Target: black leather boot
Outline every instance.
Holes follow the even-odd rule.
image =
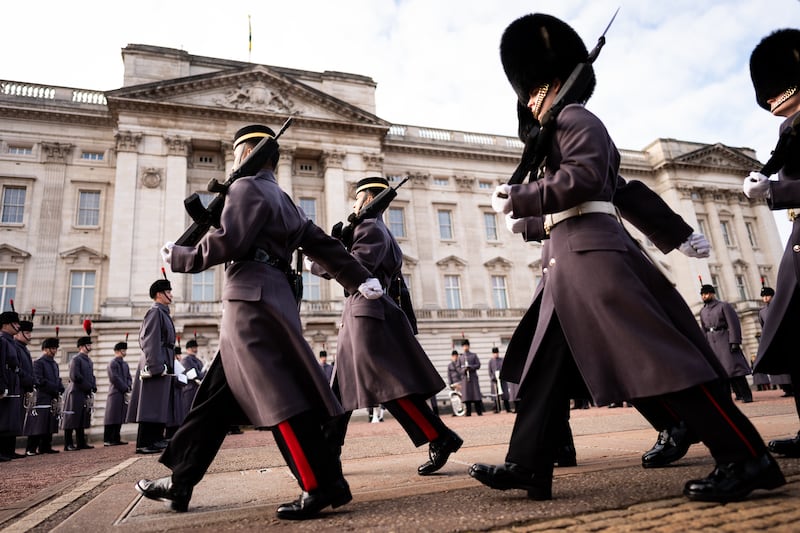
[[[292,502],[280,505],[277,510],[277,515],[279,518],[292,520],[303,520],[316,517],[322,509],[330,505],[334,508],[342,506],[352,500],[352,495],[345,479],[341,478],[327,488],[319,488],[310,492],[303,491],[298,499]]]
[[[769,442],[768,447],[771,452],[788,457],[800,457],[800,432],[793,438],[773,440]]]
[[[698,440],[690,431],[682,421],[679,426],[661,431],[656,442],[652,448],[643,454],[642,459],[642,466],[645,468],[654,468],[663,467],[680,459],[685,456],[691,444],[698,442]]]
[[[429,475],[441,469],[446,463],[450,455],[462,447],[463,441],[458,435],[452,432],[429,443],[429,461],[418,467],[418,475]]]
[[[136,483],[136,489],[147,498],[167,502],[172,510],[178,512],[186,512],[191,498],[193,486],[179,485],[172,482],[171,477],[165,477],[160,479],[152,480],[143,479]]]
[[[768,452],[757,458],[717,466],[708,477],[698,480],[691,480],[685,484],[683,493],[691,500],[723,503],[742,500],[751,492],[756,489],[772,489],[785,485],[785,479],[778,465]]]
[[[502,465],[490,465],[478,463],[471,465],[469,475],[488,487],[499,490],[519,489],[526,490],[530,499],[537,500],[552,500],[552,467],[548,470],[537,473],[513,463],[506,462]]]

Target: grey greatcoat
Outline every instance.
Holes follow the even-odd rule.
[[[116,425],[125,423],[128,407],[128,400],[127,396],[132,387],[132,379],[128,363],[124,361],[123,357],[119,357],[115,356],[108,364],[107,371],[109,382],[109,389],[107,397],[104,419],[104,425]]]
[[[800,216],[793,220],[792,230],[779,266],[774,296],[770,304],[769,318],[765,323],[760,342],[755,367],[756,371],[772,374],[781,374],[797,370],[798,330],[798,316],[800,316],[800,299],[797,292],[800,281]],[[774,210],[800,208],[800,152],[795,143],[785,165],[779,172],[777,181],[770,181],[770,195],[767,201],[770,208]],[[794,114],[781,124],[781,132],[789,127],[798,114]]]
[[[29,351],[26,345],[16,339],[14,341],[17,351],[18,361],[19,366],[18,373],[20,383],[20,391],[23,401],[21,407],[21,417],[23,421],[22,432],[19,434],[24,434],[24,422],[31,410],[33,406],[35,378],[34,379],[32,359]]]
[[[24,434],[28,436],[51,434],[58,432],[58,407],[59,397],[65,389],[61,379],[58,364],[53,358],[42,354],[33,364],[34,377],[36,390],[36,402],[25,422]]]
[[[745,376],[751,373],[750,366],[740,347],[742,339],[740,321],[733,307],[729,303],[715,298],[704,303],[704,307],[700,311],[701,325],[712,348],[729,377]],[[737,346],[734,350],[730,349],[732,344]]]
[[[498,395],[497,388],[498,374],[502,369],[504,358],[500,357],[495,358],[491,357],[488,363],[488,372],[491,385],[491,395]],[[505,380],[500,380],[501,389],[500,390],[500,395],[503,400],[509,400],[509,391],[508,384]]]
[[[756,382],[757,377],[766,376],[767,378],[767,383],[775,385],[790,385],[792,382],[790,374],[781,374],[769,375],[754,371],[753,376],[754,380],[754,384],[760,384]],[[758,316],[760,325],[763,331],[765,322],[768,315],[770,304],[768,303],[758,311]],[[766,382],[759,381],[763,384]]]
[[[669,393],[724,377],[724,372],[683,298],[645,255],[615,217],[596,212],[566,219],[553,227],[542,249],[543,278],[535,290],[532,304],[510,340],[501,378],[520,384],[529,371],[535,371],[536,357],[549,324],[556,316],[584,382],[597,405]],[[519,217],[537,217],[565,210],[587,201],[612,201],[618,181],[619,154],[602,123],[581,105],[571,104],[561,112],[543,178],[527,184],[511,186],[513,213]]]
[[[221,216],[221,228],[205,235],[196,247],[174,246],[170,265],[174,272],[198,272],[220,263],[231,262],[226,271],[222,297],[224,306],[220,336],[219,357],[230,389],[251,424],[260,427],[272,427],[294,416],[313,409],[333,415],[343,413],[310,347],[304,338],[296,301],[284,271],[267,263],[249,259],[257,248],[287,263],[296,247],[302,247],[305,254],[317,262],[352,294],[371,274],[353,260],[337,240],[327,235],[309,220],[279,187],[272,172],[263,170],[256,175],[238,179],[231,185]],[[205,399],[205,380],[195,400]]]
[[[0,360],[3,364],[0,368],[3,378],[2,388],[8,390],[7,395],[0,400],[0,435],[20,435],[23,428],[23,394],[19,374],[19,356],[13,336],[5,332],[0,332]]]
[[[413,395],[429,398],[444,388],[445,384],[416,338],[404,312],[388,293],[376,300],[368,300],[358,293],[352,294],[345,301],[341,328],[338,335],[334,378],[338,383],[343,409],[350,411]],[[355,227],[351,254],[360,264],[373,273],[385,288],[400,272],[402,265],[402,251],[380,217],[365,219]],[[318,275],[326,275],[316,264],[311,271]]]
[[[93,393],[97,391],[95,376],[93,370],[93,364],[89,356],[82,352],[78,352],[71,360],[69,366],[69,377],[70,381],[65,390],[62,424],[62,428],[66,430],[70,429],[89,428],[91,423]]]
[[[460,373],[461,371],[461,387],[462,401],[482,401],[482,396],[480,386],[480,382],[477,370],[481,368],[481,363],[479,357],[471,351],[461,352],[458,358]]]
[[[461,374],[458,363],[457,358],[455,361],[451,361],[448,365],[448,384],[460,384],[461,380]]]
[[[133,382],[126,422],[141,422],[169,424],[175,420],[173,389],[175,329],[169,311],[169,306],[155,302],[145,315],[139,331],[139,343],[141,354]],[[141,376],[146,367],[151,377]]]

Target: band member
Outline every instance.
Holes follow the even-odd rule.
[[[277,516],[286,519],[308,519],[328,506],[341,507],[353,498],[338,462],[323,437],[322,424],[327,418],[343,413],[309,344],[305,341],[294,292],[288,277],[291,254],[300,246],[306,255],[316,260],[351,293],[360,292],[365,298],[379,298],[383,293],[377,280],[351,257],[338,242],[313,224],[279,187],[273,173],[279,157],[274,132],[266,126],[254,125],[241,128],[234,137],[234,170],[252,153],[260,168],[255,174],[237,179],[229,186],[218,229],[208,233],[194,246],[164,245],[162,255],[174,272],[198,273],[220,263],[227,263],[222,297],[225,309],[221,326],[219,351],[205,377],[186,420],[170,441],[160,460],[173,471],[171,476],[155,480],[140,480],[136,488],[148,498],[167,500],[174,511],[186,511],[195,485],[202,479],[232,425],[245,424],[271,429],[279,448],[303,491],[297,500],[278,506]],[[267,137],[268,158],[253,149]]]
[[[16,437],[21,434],[23,427],[23,396],[19,373],[20,367],[19,355],[14,337],[19,331],[20,327],[19,315],[13,310],[0,313],[0,373],[2,377],[0,381],[0,422],[0,462],[26,457],[25,455],[16,453]]]
[[[532,304],[509,343],[502,377],[519,383],[521,399],[504,465],[474,464],[469,473],[485,485],[499,490],[524,489],[532,499],[551,499],[553,466],[562,420],[550,414],[560,412],[571,398],[590,393],[598,407],[624,398],[639,406],[654,404],[677,413],[709,448],[718,465],[707,478],[688,481],[683,492],[689,499],[722,502],[742,499],[754,489],[773,489],[786,482],[755,428],[736,407],[727,391],[724,372],[684,300],[630,237],[617,218],[612,202],[617,183],[620,157],[602,122],[582,105],[590,96],[596,82],[584,43],[569,25],[550,15],[534,14],[517,19],[505,30],[500,48],[503,67],[519,98],[518,107],[521,138],[546,150],[539,178],[524,184],[498,186],[492,198],[492,208],[513,218],[546,217],[548,233],[542,252],[543,278],[536,289]],[[572,92],[565,84],[579,63],[589,79],[559,113],[551,136],[543,143],[528,135],[551,107],[561,91]]]
[[[181,390],[182,398],[182,406],[184,413],[181,419],[183,422],[190,409],[200,385],[205,375],[203,368],[203,362],[197,357],[198,347],[197,339],[190,339],[185,346],[187,352],[181,356],[181,364],[184,369],[183,373],[187,378],[187,382]]]
[[[367,300],[357,293],[350,294],[346,300],[337,342],[337,360],[334,370],[334,389],[338,390],[346,415],[340,417],[334,443],[338,449],[344,442],[350,414],[353,410],[381,405],[393,415],[417,447],[429,442],[429,460],[418,468],[419,475],[429,475],[442,468],[451,454],[457,451],[463,443],[462,439],[446,426],[430,407],[428,399],[444,388],[445,384],[416,338],[406,314],[389,294],[375,300]],[[376,212],[373,216],[364,218],[354,229],[350,251],[353,257],[368,270],[375,273],[383,286],[388,286],[402,271],[402,250],[382,220],[382,212]],[[353,211],[356,215],[382,191],[390,187],[388,181],[381,177],[367,177],[356,183]],[[329,277],[324,269],[312,262],[310,271],[316,275]]]
[[[114,356],[108,364],[107,371],[109,382],[109,389],[106,403],[104,419],[104,446],[124,445],[128,443],[122,441],[120,433],[122,424],[125,422],[128,408],[129,397],[132,387],[132,379],[128,363],[124,359],[128,347],[126,334],[126,341],[116,343],[114,347]]]
[[[34,376],[36,387],[36,401],[25,424],[25,432],[28,436],[25,455],[48,454],[60,453],[52,447],[52,440],[53,434],[58,432],[61,405],[61,396],[65,389],[61,378],[58,363],[54,360],[59,348],[59,340],[56,336],[45,339],[42,343],[42,356],[33,362]]]
[[[174,401],[173,393],[174,355],[176,337],[174,325],[170,316],[169,307],[173,300],[171,283],[165,277],[151,283],[149,291],[153,304],[147,312],[140,327],[139,338],[141,354],[133,383],[127,417],[127,422],[138,422],[136,446],[136,454],[150,454],[159,453],[166,448],[165,429],[171,418]]]
[[[88,444],[85,433],[85,429],[90,427],[93,403],[93,395],[97,392],[96,381],[90,356],[92,349],[91,327],[86,321],[84,327],[86,335],[77,339],[78,353],[72,358],[69,364],[69,375],[70,381],[65,390],[62,424],[64,431],[64,451],[71,451],[95,448]],[[73,441],[73,430],[75,434],[75,441]]]
[[[32,320],[36,310],[32,310],[31,320],[21,320],[19,330],[14,336],[19,365],[18,371],[20,383],[20,390],[22,395],[21,416],[23,422],[23,426],[19,435],[27,435],[25,428],[28,416],[31,414],[36,401],[35,396],[35,379],[32,360],[28,347],[32,337],[33,325]]]
[[[800,271],[797,266],[797,251],[800,247],[800,219],[796,211],[800,206],[800,147],[797,140],[800,117],[800,29],[784,29],[775,32],[763,39],[752,52],[750,60],[750,71],[758,105],[776,116],[787,118],[780,126],[782,149],[778,154],[778,180],[772,180],[756,171],[744,179],[743,191],[752,200],[765,200],[772,210],[788,209],[792,230],[779,266],[774,297],[770,304],[769,317],[764,326],[754,367],[754,371],[770,374],[789,373],[795,388],[800,382],[800,359],[796,356],[798,335],[797,326],[800,315]],[[800,431],[796,437],[769,442],[770,450],[783,455],[800,458]],[[800,415],[800,391],[795,389],[794,397],[798,415]]]
[[[462,352],[459,356],[458,361],[461,374],[461,389],[462,399],[466,408],[466,416],[470,416],[474,408],[478,416],[483,416],[483,400],[480,385],[480,380],[477,371],[482,366],[479,357],[475,353],[470,350],[470,344],[468,339],[463,339],[461,343],[462,348]]]

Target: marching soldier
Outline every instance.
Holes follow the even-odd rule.
[[[470,344],[468,339],[463,339],[461,343],[462,349],[462,353],[458,359],[461,376],[461,388],[462,400],[466,407],[466,416],[471,416],[473,406],[478,416],[482,416],[484,409],[479,377],[477,371],[481,366],[480,360],[476,354],[470,351]]]
[[[59,453],[52,446],[52,440],[53,434],[58,432],[61,396],[65,390],[60,375],[58,363],[54,359],[59,347],[59,339],[55,337],[49,337],[42,342],[42,356],[33,362],[33,366],[36,386],[36,402],[25,424],[25,432],[28,437],[26,448],[26,455],[47,454]]]
[[[77,339],[78,352],[69,363],[69,377],[70,381],[65,390],[62,424],[64,431],[64,451],[72,451],[95,448],[88,444],[85,433],[85,429],[90,427],[94,395],[97,391],[95,376],[93,370],[93,363],[89,356],[92,349],[91,326],[86,320],[84,327],[86,335]],[[73,430],[75,434],[75,441],[73,441]]]
[[[457,451],[463,443],[462,439],[445,425],[431,409],[428,399],[444,388],[444,383],[416,338],[406,313],[388,293],[376,300],[367,300],[362,295],[350,293],[345,303],[337,344],[337,356],[334,371],[334,389],[338,388],[342,405],[347,413],[339,419],[334,445],[338,447],[344,444],[348,421],[353,410],[381,405],[387,409],[401,425],[416,447],[428,443],[429,460],[418,468],[418,475],[430,475],[443,467],[451,454]],[[376,274],[382,286],[388,286],[400,274],[402,266],[402,250],[382,220],[382,212],[376,212],[374,216],[366,217],[354,227],[350,253],[364,268]],[[383,177],[367,177],[356,183],[356,197],[353,211],[356,215],[382,191],[389,188],[389,182]],[[324,269],[312,263],[311,272],[328,278]]]
[[[121,426],[125,422],[128,408],[128,397],[132,387],[132,380],[129,365],[124,359],[128,347],[126,334],[126,341],[116,343],[114,347],[114,356],[108,364],[107,371],[109,382],[109,389],[106,404],[104,419],[104,446],[114,446],[128,444],[120,439]]]
[[[0,362],[4,362],[0,371],[2,375],[0,393],[0,462],[18,458],[24,458],[25,454],[17,454],[15,450],[16,444],[16,436],[21,434],[23,427],[23,395],[20,380],[20,360],[14,337],[19,331],[20,325],[19,315],[14,311],[0,312]]]
[[[127,423],[138,422],[136,445],[136,454],[152,454],[159,453],[166,448],[165,431],[167,425],[174,416],[172,412],[174,401],[173,393],[174,361],[176,334],[170,314],[169,306],[173,300],[171,283],[164,278],[151,283],[149,294],[154,303],[146,313],[139,330],[139,342],[141,354],[133,383],[127,417]]]
[[[747,197],[754,200],[765,200],[772,210],[787,209],[792,223],[792,230],[778,270],[774,299],[770,303],[769,316],[764,325],[754,369],[771,375],[789,373],[795,387],[794,396],[797,411],[800,416],[800,359],[796,356],[798,342],[797,323],[800,306],[797,290],[800,283],[800,272],[796,266],[800,249],[800,217],[796,216],[800,204],[800,148],[797,141],[800,118],[800,29],[781,29],[764,38],[751,53],[750,71],[758,105],[776,116],[786,117],[780,128],[780,139],[773,160],[778,171],[778,180],[772,180],[758,172],[751,173],[743,182],[743,191]],[[796,437],[769,442],[770,450],[785,456],[800,457],[800,431]]]
[[[617,184],[620,156],[602,122],[584,107],[594,88],[595,80],[587,49],[575,31],[563,21],[549,15],[531,14],[514,21],[503,33],[500,49],[503,68],[518,96],[519,136],[529,144],[526,148],[543,147],[543,163],[536,179],[527,183],[497,186],[492,198],[492,209],[516,219],[534,218],[547,219],[547,235],[542,254],[545,275],[536,288],[532,304],[513,335],[506,354],[503,377],[520,384],[521,399],[504,465],[473,464],[469,474],[492,489],[526,489],[530,499],[544,500],[552,497],[553,464],[563,423],[558,414],[572,398],[589,392],[598,406],[622,399],[631,400],[639,408],[652,404],[675,413],[707,444],[718,465],[708,477],[687,482],[683,494],[693,500],[724,502],[742,499],[755,489],[774,489],[786,481],[751,422],[736,408],[727,389],[724,372],[683,298],[645,255],[621,225],[612,202]],[[546,122],[552,136],[543,144],[530,134],[553,107],[556,97],[570,95],[554,124]],[[578,85],[566,85],[576,67],[580,67]]]
[[[264,139],[271,157],[258,159],[258,173],[235,180],[228,188],[218,230],[207,233],[196,246],[182,246],[166,243],[161,254],[174,272],[199,272],[221,263],[227,263],[223,299],[225,307],[221,327],[219,351],[205,377],[186,420],[171,439],[160,460],[173,471],[171,476],[155,480],[139,480],[136,488],[147,498],[169,501],[173,511],[186,512],[194,486],[201,481],[232,424],[248,424],[271,429],[280,450],[303,491],[297,500],[278,506],[277,516],[284,519],[311,519],[327,506],[340,507],[353,499],[338,462],[322,436],[322,423],[343,411],[330,388],[312,350],[305,340],[290,278],[289,260],[296,247],[322,264],[350,293],[359,292],[367,298],[379,298],[383,293],[379,283],[345,251],[341,244],[314,225],[279,187],[273,173],[279,156],[274,132],[266,126],[254,125],[239,129],[233,140],[235,170],[252,153],[256,159],[263,154],[253,150]]]
[[[737,398],[746,403],[752,402],[752,394],[745,376],[751,373],[750,366],[741,349],[741,325],[738,317],[732,305],[727,302],[717,299],[715,289],[712,285],[704,284],[701,288],[700,292],[704,305],[700,312],[701,325],[712,348],[725,370],[730,382],[730,386]]]

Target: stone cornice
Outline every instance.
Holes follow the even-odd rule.
[[[117,152],[137,152],[139,144],[143,136],[141,132],[122,131],[118,131],[115,133],[116,147]]]
[[[341,169],[343,165],[344,160],[346,156],[346,152],[336,151],[325,151],[322,155],[320,159],[323,168],[323,172],[327,171],[330,168],[336,168]]]
[[[178,136],[164,135],[164,141],[167,148],[167,154],[171,156],[188,157],[191,149],[191,139]]]
[[[66,164],[74,146],[74,145],[67,143],[60,143],[42,142],[41,145],[44,158],[46,163],[51,163]]]

